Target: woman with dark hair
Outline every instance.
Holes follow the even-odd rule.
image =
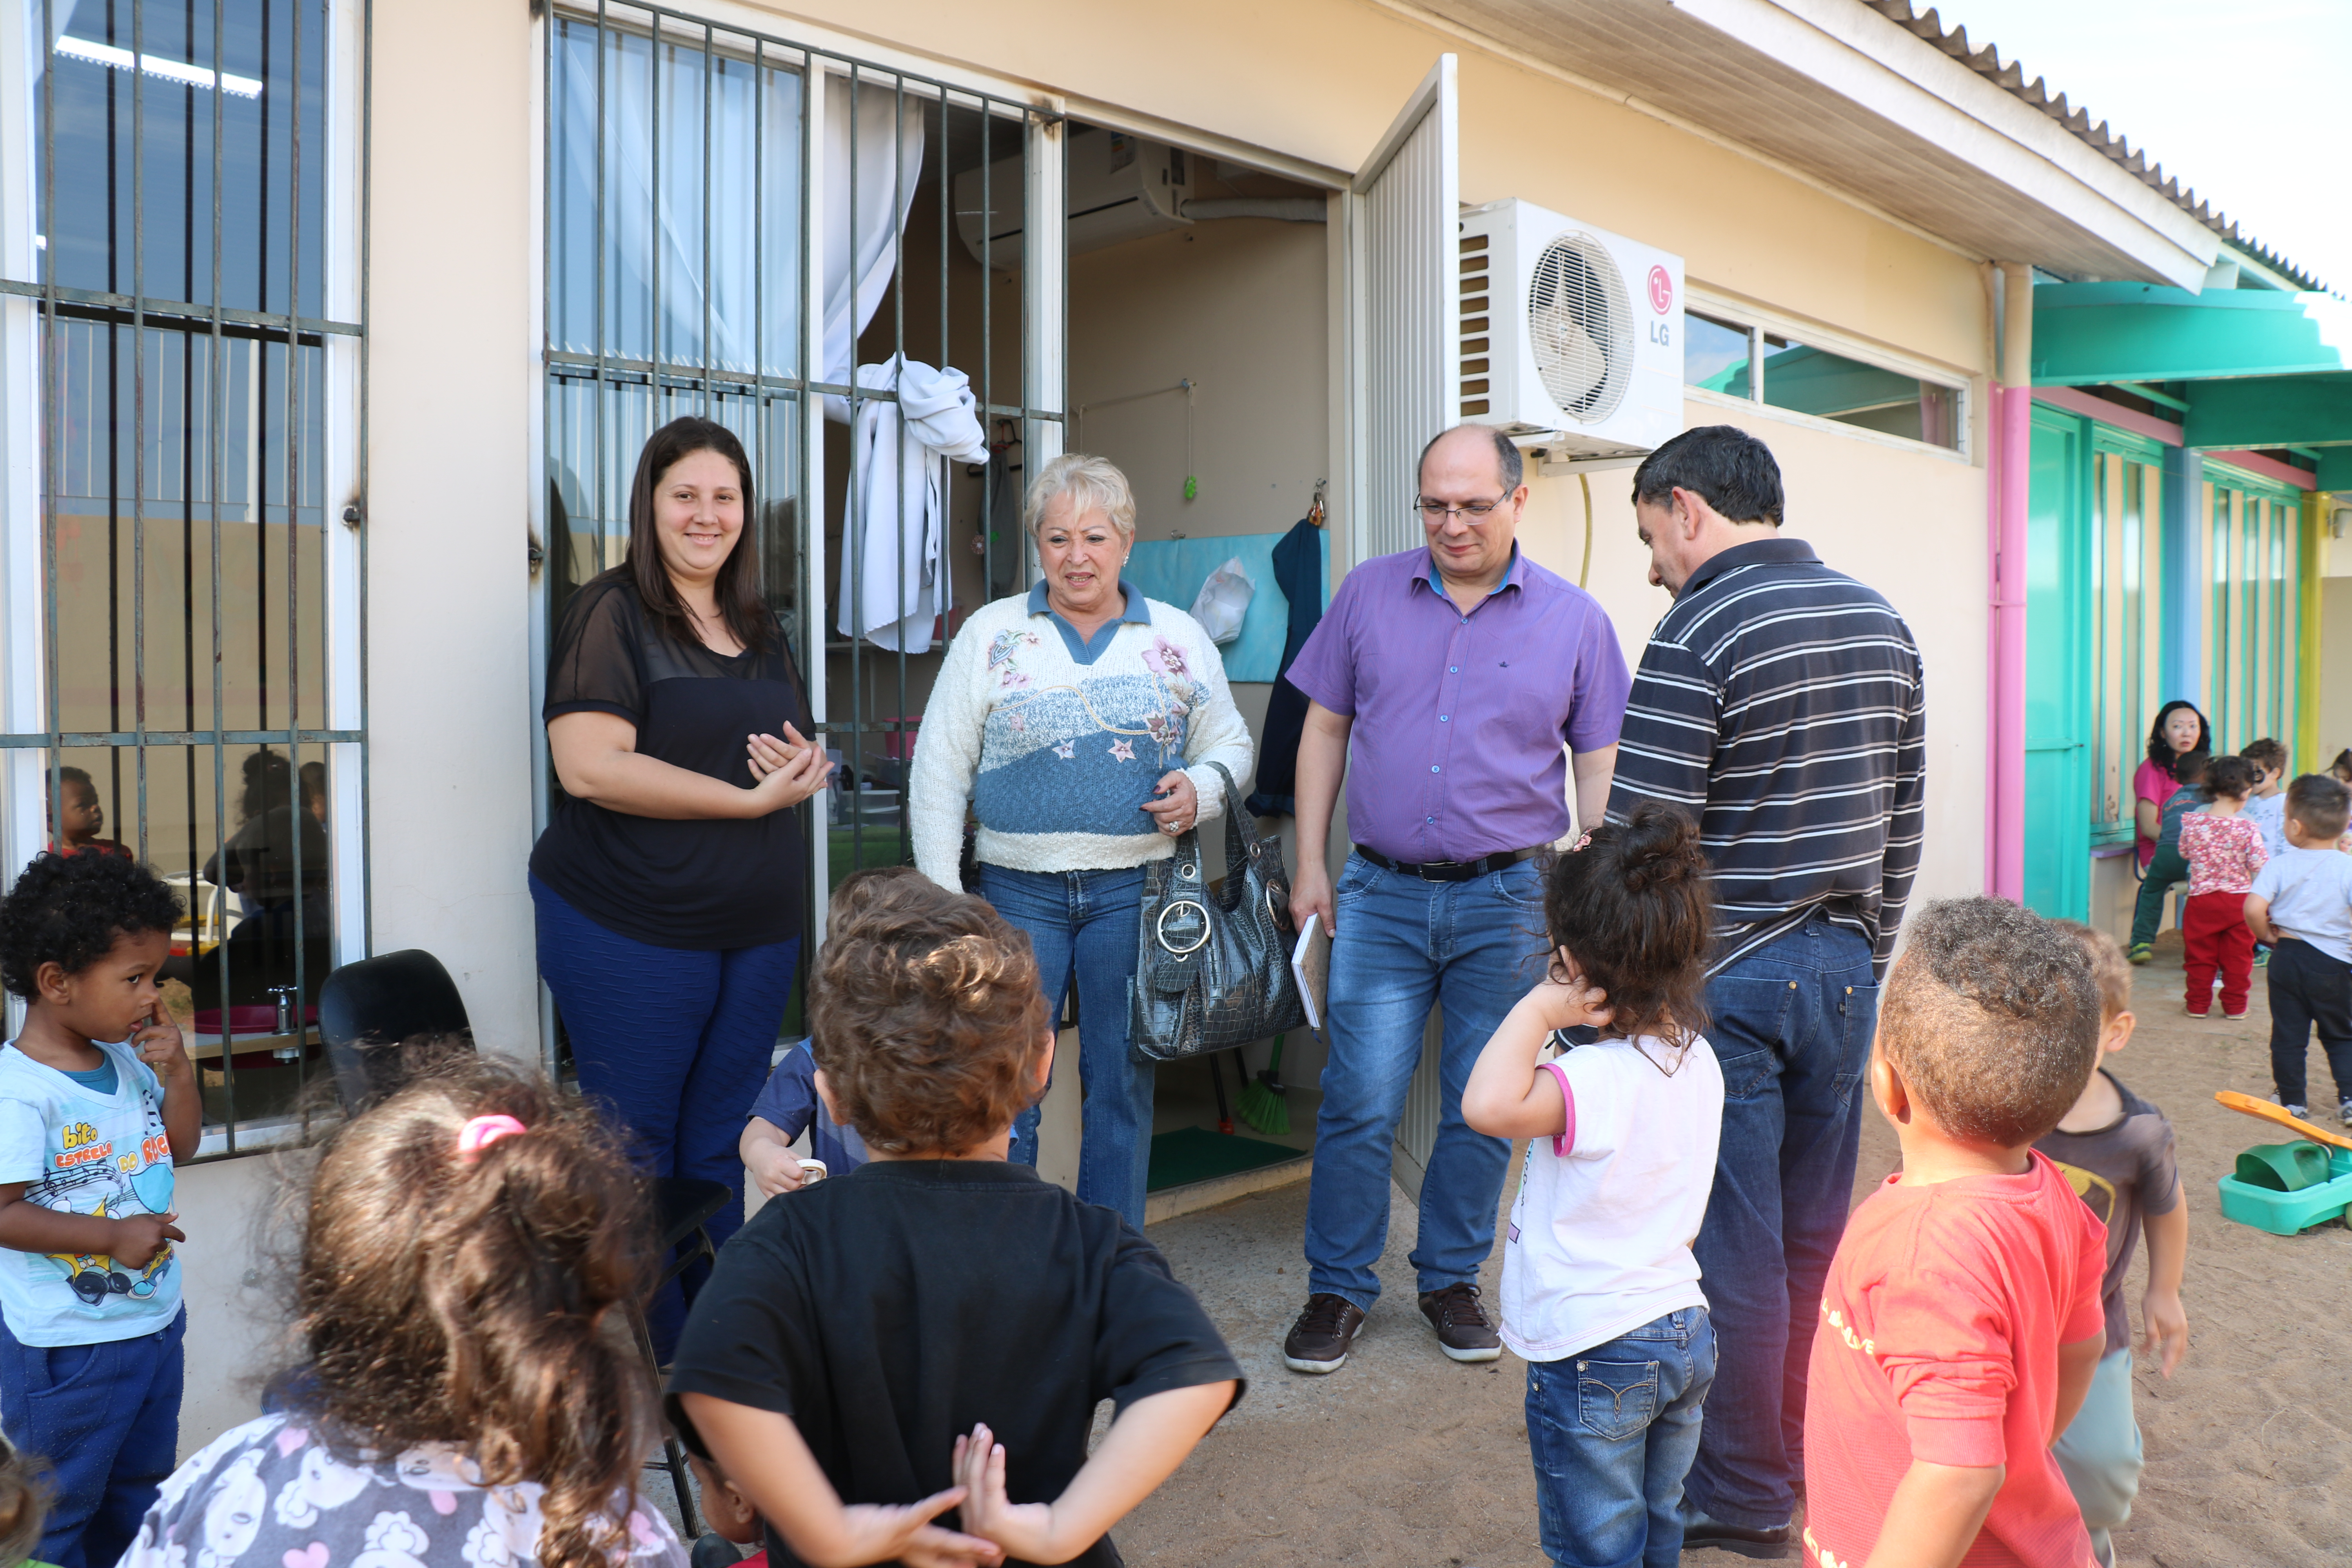
[[[2203,715],[2192,703],[2176,699],[2161,707],[2151,727],[2147,757],[2134,774],[2135,826],[2141,879],[2126,953],[2135,965],[2151,961],[2153,942],[2161,924],[2164,902],[2174,884],[2187,882],[2189,869],[2177,848],[2177,826],[2168,839],[2166,831],[2167,809],[2194,780],[2182,775],[2181,762],[2188,757],[2203,759],[2210,753],[2210,730]]]
[[[831,764],[810,739],[806,689],[757,583],[754,551],[741,547],[745,520],[754,514],[752,472],[737,437],[716,422],[689,416],[662,426],[645,446],[631,490],[629,546],[624,563],[584,584],[566,606],[551,657],[543,713],[561,797],[530,861],[540,969],[562,1015],[583,1093],[604,1103],[649,1174],[721,1181],[736,1197],[707,1227],[721,1242],[740,1224],[742,1176],[737,1140],[766,1074],[795,973],[807,859],[794,808],[826,785]],[[657,1349],[667,1353],[680,1321],[674,1290],[652,1314]]]
[[[2134,773],[2134,812],[2138,863],[2144,873],[2155,854],[2162,808],[2178,786],[2173,769],[2177,759],[2192,752],[2211,752],[2210,730],[2201,711],[2185,700],[2174,700],[2162,706],[2151,725],[2146,758]]]

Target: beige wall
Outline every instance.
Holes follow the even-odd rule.
[[[534,488],[529,445],[539,332],[531,318],[532,91],[539,63],[527,7],[482,7],[461,0],[405,0],[375,13],[370,395],[369,614],[373,949],[429,948],[451,969],[485,1049],[535,1055],[535,973],[525,865],[531,839],[528,529]]]
[[[1074,407],[1195,381],[1192,468],[1200,480],[1198,498],[1185,501],[1185,397],[1171,391],[1087,411],[1071,447],[1108,456],[1129,474],[1139,499],[1139,538],[1283,532],[1307,512],[1317,479],[1330,477],[1326,284],[1327,226],[1240,219],[1212,221],[1071,258],[1070,395]]]
[[[179,1454],[184,1458],[230,1428],[258,1415],[257,1381],[272,1369],[282,1346],[277,1337],[286,1320],[287,1295],[263,1241],[278,1180],[276,1166],[267,1158],[243,1158],[184,1168],[176,1173],[175,1201],[188,1241],[178,1245],[189,1325],[185,1344],[186,1379],[180,1418]]]
[[[1985,299],[1973,263],[1750,158],[1528,68],[1481,53],[1453,36],[1360,0],[1205,0],[1186,8],[1184,27],[1170,29],[1157,12],[1137,11],[1129,26],[1098,9],[1078,25],[1060,0],[1014,0],[979,8],[947,0],[900,0],[883,27],[858,0],[803,0],[787,7],[744,7],[787,33],[797,17],[1347,171],[1358,167],[1441,52],[1461,56],[1462,198],[1474,203],[1517,195],[1685,255],[1688,279],[1967,370],[1986,366]]]
[[[2321,753],[2316,760],[2321,765],[2352,744],[2352,574],[2327,576],[2322,589],[2322,624],[2320,669],[2304,671],[2304,678],[2321,680],[2318,742]],[[2352,558],[2352,535],[2335,546],[2336,559]]]

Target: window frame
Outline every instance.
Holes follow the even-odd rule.
[[[1975,378],[1964,372],[1861,340],[1836,329],[1742,301],[1696,284],[1685,284],[1685,310],[1748,331],[1750,395],[1742,397],[1685,384],[1682,390],[1686,400],[1914,452],[1928,453],[1966,464],[1973,464]],[[1875,368],[1945,388],[1954,395],[1955,446],[1945,447],[1764,402],[1763,337],[1767,334],[1783,337]]]
[[[30,90],[43,0],[0,0],[0,79],[26,85],[0,117],[0,470],[6,508],[0,521],[0,595],[7,625],[0,638],[0,859],[10,880],[48,840],[47,796],[64,748],[130,752],[143,780],[149,748],[281,746],[297,770],[309,755],[327,761],[332,833],[327,842],[331,968],[370,952],[366,625],[367,151],[370,121],[370,0],[318,0],[325,17],[324,148],[310,154],[321,158],[320,254],[322,318],[299,316],[300,292],[289,290],[285,311],[246,311],[221,305],[217,278],[211,306],[154,295],[126,295],[135,328],[150,314],[188,321],[192,342],[233,320],[268,342],[320,346],[320,666],[315,676],[323,724],[237,731],[215,705],[210,727],[173,732],[133,715],[133,728],[119,732],[64,731],[51,708],[50,629],[58,613],[48,502],[57,492],[49,464],[48,380],[42,361],[66,288],[40,275],[32,227],[44,131],[38,95]],[[306,1136],[302,1110],[261,1117],[237,1114],[231,1039],[222,1039],[227,1118],[205,1124],[192,1164],[293,1144]],[[22,1026],[23,1003],[7,996],[5,1020],[11,1035]],[[142,645],[149,635],[141,611],[132,639]],[[217,376],[208,395],[217,405],[224,395]]]

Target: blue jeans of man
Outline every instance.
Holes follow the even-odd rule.
[[[1615,1340],[1560,1360],[1528,1363],[1526,1418],[1538,1489],[1539,1536],[1546,1556],[1559,1568],[1675,1568],[1681,1555],[1684,1532],[1680,1507],[1685,1478],[1700,1442],[1703,1405],[1717,1374],[1717,1343],[1706,1308],[1672,1311]]]
[[[1795,1479],[1801,1477],[1808,1361],[1823,1284],[1851,1205],[1864,1097],[1858,1094],[1875,1024],[1877,995],[1870,943],[1817,913],[1803,925],[1717,972],[1707,985],[1708,1037],[1721,1064],[1726,1095],[1716,1180],[1695,1250],[1724,1358],[1687,1489],[1692,1505],[1717,1521],[1748,1528],[1776,1529],[1792,1517]]]
[[[1030,936],[1051,1018],[1058,1023],[1071,984],[1077,988],[1082,1124],[1076,1196],[1116,1209],[1139,1232],[1144,1225],[1155,1070],[1129,1058],[1129,984],[1136,966],[1143,868],[1031,873],[982,863],[977,889],[1008,921]],[[1016,1120],[1009,1158],[1015,1163],[1036,1164],[1041,1109],[1034,1104]]]
[[[94,1344],[42,1348],[24,1345],[0,1321],[0,1426],[17,1448],[47,1463],[53,1495],[36,1560],[65,1568],[111,1568],[132,1544],[143,1516],[174,1468],[184,1378],[184,1308],[168,1326],[135,1338]]]
[[[738,1148],[751,1107],[767,1079],[796,973],[798,939],[730,950],[684,950],[653,946],[614,932],[584,916],[535,876],[529,880],[537,913],[537,962],[561,1011],[583,1097],[600,1102],[625,1133],[635,1158],[649,1175],[714,1181],[730,1188],[731,1199],[705,1226],[713,1243],[722,1245],[742,1225],[744,1169]],[[648,1305],[647,1321],[657,1354],[666,1361],[682,1327],[684,1308],[709,1271],[699,1263]]]
[[[1385,1247],[1390,1210],[1391,1153],[1433,1003],[1444,1009],[1438,1129],[1423,1177],[1412,1262],[1422,1293],[1473,1280],[1492,1250],[1498,1200],[1509,1157],[1509,1142],[1472,1131],[1460,1116],[1461,1092],[1482,1048],[1511,1007],[1542,976],[1545,952],[1541,873],[1531,860],[1459,882],[1433,882],[1376,866],[1351,855],[1334,889],[1335,930],[1328,980],[1330,1057],[1324,1071],[1305,1234],[1309,1293],[1337,1293],[1369,1312],[1381,1288],[1375,1267]]]

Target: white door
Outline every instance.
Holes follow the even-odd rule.
[[[1424,538],[1413,513],[1416,454],[1429,438],[1453,423],[1460,331],[1454,288],[1459,230],[1456,55],[1441,55],[1355,179],[1348,196],[1349,455],[1351,561],[1416,547]],[[1439,1123],[1437,1019],[1433,1016],[1391,1156],[1394,1177],[1416,1199]]]

